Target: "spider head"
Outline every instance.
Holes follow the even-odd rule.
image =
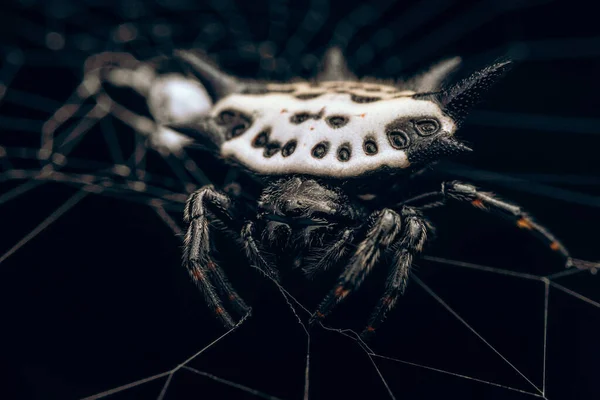
[[[263,191],[258,203],[258,219],[264,221],[264,230],[263,239],[272,245],[286,242],[301,243],[309,245],[315,241],[320,242],[327,235],[338,230],[340,225],[354,225],[359,219],[360,210],[338,186],[327,184],[318,180],[302,176],[294,176],[270,182]]]
[[[325,234],[339,224],[353,224],[358,218],[360,211],[337,186],[331,186],[308,177],[293,176],[289,178],[281,179],[271,182],[264,190],[258,202],[258,218],[265,221],[266,238],[273,244],[292,237],[308,243],[321,235]]]
[[[329,187],[313,179],[295,176],[290,178],[278,180],[270,184],[264,191],[259,202],[259,208],[264,211],[270,214],[294,218],[310,218],[317,215],[321,217],[332,216],[344,211],[344,207],[347,202],[347,197],[336,188]]]

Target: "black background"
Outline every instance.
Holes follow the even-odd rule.
[[[473,114],[459,134],[477,150],[471,155],[440,166],[433,178],[467,179],[520,203],[558,235],[577,258],[599,260],[597,227],[600,222],[598,93],[600,89],[600,34],[594,9],[576,1],[373,1],[365,4],[356,1],[160,2],[30,1],[3,5],[0,10],[1,78],[9,74],[8,55],[20,55],[24,61],[0,106],[0,145],[39,148],[39,126],[52,114],[52,104],[12,94],[26,92],[64,103],[82,78],[82,65],[89,55],[102,51],[131,51],[139,60],[166,53],[173,47],[203,47],[226,71],[240,76],[284,80],[294,76],[311,77],[323,52],[330,45],[341,45],[358,75],[390,78],[408,75],[445,56],[462,55],[466,71],[508,54],[521,62]],[[90,195],[1,265],[2,353],[1,398],[69,399],[87,396],[171,369],[224,332],[208,310],[180,264],[180,241],[148,205],[124,200],[141,197],[124,190],[115,198]],[[254,315],[235,332],[190,363],[191,367],[281,398],[298,400],[303,394],[307,336],[277,290],[247,266],[223,240],[221,257],[234,282],[254,309]],[[414,270],[423,281],[530,380],[541,388],[543,358],[544,283],[420,260]],[[378,354],[532,392],[533,387],[416,283],[412,284],[371,344]],[[562,270],[561,260],[515,227],[464,206],[430,214],[438,229],[436,240],[427,250],[430,255],[543,276]],[[600,394],[596,381],[599,355],[600,309],[552,287],[549,295],[546,394],[549,399],[592,399]],[[310,398],[387,398],[385,387],[365,352],[352,339],[317,329],[311,333]],[[525,399],[533,396],[416,366],[375,358],[395,398],[424,399],[445,397],[499,399]],[[5,252],[78,189],[50,182],[0,206],[1,253]],[[254,396],[182,369],[174,376],[165,398],[250,398]],[[350,299],[330,321],[332,326],[360,328],[382,281],[375,276],[360,295]],[[559,284],[598,301],[598,278],[586,272],[555,280]],[[73,154],[93,171],[97,161],[108,159],[99,139],[85,139]],[[289,278],[283,285],[308,304],[322,295],[317,284]],[[157,398],[165,378],[115,394],[114,398]],[[115,28],[128,20],[137,27],[141,39],[125,44],[111,42]],[[216,184],[223,180],[224,167],[199,152],[196,160]],[[62,49],[48,49],[46,33],[63,32],[66,40]],[[133,147],[133,132],[115,122],[125,152]],[[3,166],[0,194],[24,182],[8,179]],[[16,158],[13,167],[39,169],[39,163]],[[157,23],[171,28],[170,40],[155,36]],[[120,100],[138,108],[139,103],[125,95]],[[389,37],[389,44],[368,55]],[[387,26],[389,35],[375,34]],[[159,157],[148,154],[148,164]]]

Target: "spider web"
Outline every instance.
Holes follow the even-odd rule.
[[[0,73],[0,205],[5,239],[0,250],[0,266],[4,273],[2,290],[15,346],[7,351],[13,360],[6,373],[16,375],[17,397],[130,397],[183,398],[215,392],[214,398],[316,398],[363,394],[373,398],[432,397],[449,392],[484,398],[590,398],[599,393],[594,381],[597,364],[600,305],[597,276],[584,269],[562,269],[560,264],[523,237],[500,241],[512,228],[490,233],[480,222],[493,223],[484,216],[446,216],[436,242],[453,242],[453,246],[437,247],[416,265],[409,290],[372,344],[365,343],[341,321],[326,322],[322,329],[308,329],[309,307],[283,286],[266,281],[264,298],[256,298],[253,318],[244,317],[233,330],[222,332],[185,279],[178,257],[182,207],[188,194],[205,184],[222,182],[227,172],[218,170],[204,154],[190,149],[178,154],[159,151],[150,145],[156,128],[119,111],[118,96],[78,101],[90,81],[80,84],[82,67],[89,56],[107,51],[130,54],[140,61],[179,47],[201,47],[227,68],[249,77],[284,79],[312,74],[325,47],[339,45],[359,74],[393,77],[443,55],[448,45],[474,63],[508,52],[528,65],[551,61],[578,68],[599,56],[597,31],[545,31],[549,37],[482,30],[488,24],[570,12],[561,2],[539,1],[417,2],[377,1],[370,4],[309,1],[294,4],[273,0],[252,6],[243,1],[177,1],[148,3],[132,1],[111,8],[92,1],[43,4],[24,0],[2,12],[4,30]],[[596,239],[580,226],[600,223],[600,172],[593,162],[598,122],[585,100],[568,106],[510,97],[513,109],[501,109],[502,99],[473,114],[463,134],[477,143],[480,154],[466,164],[446,163],[432,173],[472,181],[515,196],[544,221],[559,219],[552,227],[578,258],[597,259]],[[554,159],[540,153],[535,164],[508,145],[500,148],[512,157],[510,166],[493,162],[497,144],[518,136],[521,149],[546,149],[539,140],[557,141],[564,132],[577,137],[575,145],[565,144],[564,165],[548,170]],[[474,223],[460,234],[483,238],[475,242],[457,241],[447,232]],[[474,32],[487,36],[483,44],[456,45]],[[544,97],[555,90],[527,82]],[[481,246],[484,241],[499,241],[494,253]],[[490,131],[489,139],[481,140],[470,131]],[[96,295],[106,309],[88,300]],[[345,379],[334,378],[333,369],[345,374]],[[134,329],[127,318],[142,326]]]

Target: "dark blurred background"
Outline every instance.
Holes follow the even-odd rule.
[[[477,150],[473,154],[438,165],[427,177],[432,183],[446,179],[466,179],[521,204],[555,233],[578,259],[600,260],[597,228],[600,224],[600,120],[597,109],[600,86],[600,34],[593,2],[548,0],[464,1],[324,1],[171,0],[165,1],[24,1],[3,3],[0,9],[0,178],[0,255],[12,248],[79,190],[84,179],[66,185],[36,174],[45,163],[39,160],[40,132],[45,121],[68,100],[83,78],[83,64],[89,56],[105,51],[129,52],[140,61],[167,54],[174,48],[201,48],[228,72],[243,77],[279,80],[313,76],[323,53],[331,46],[341,47],[357,75],[391,79],[411,75],[441,58],[458,55],[464,58],[463,74],[505,55],[517,60],[517,67],[472,114],[459,134]],[[149,149],[144,158],[146,169],[154,174],[149,186],[168,189],[171,197],[158,190],[141,193],[123,184],[124,178],[107,172],[114,164],[102,138],[104,129],[117,133],[115,145],[127,160],[145,140],[109,116],[74,144],[63,170],[67,178],[87,173],[115,185],[109,196],[90,194],[15,253],[0,259],[0,301],[2,308],[0,398],[31,399],[72,399],[96,394],[173,368],[224,333],[180,264],[181,241],[151,206],[157,198],[167,214],[181,226],[181,201],[199,182]],[[484,339],[485,343],[414,280],[371,344],[374,352],[400,361],[373,357],[381,375],[355,340],[320,329],[311,330],[310,399],[390,398],[381,376],[396,398],[528,399],[543,389],[547,399],[592,399],[600,396],[596,378],[600,356],[599,278],[585,271],[553,279],[545,308],[545,282],[467,268],[429,259],[416,262],[415,274]],[[306,334],[276,287],[257,274],[222,240],[220,257],[236,286],[254,308],[253,318],[188,364],[194,369],[285,399],[301,399],[305,390]],[[464,206],[430,213],[438,228],[435,242],[426,251],[431,256],[540,276],[562,272],[562,261],[534,239],[505,222]],[[256,396],[187,369],[176,372],[165,393],[165,399],[242,399]],[[360,294],[350,299],[329,322],[334,327],[360,329],[381,287],[375,276]],[[319,284],[290,278],[282,284],[307,305],[322,295]],[[189,153],[212,182],[222,184],[227,169],[206,153]],[[165,377],[115,394],[111,398],[157,398],[165,382]],[[114,98],[143,114],[144,103],[130,93],[113,91]],[[81,119],[82,112],[58,131],[69,133]]]

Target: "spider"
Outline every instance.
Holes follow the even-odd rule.
[[[256,195],[248,194],[235,179],[218,189],[209,184],[192,193],[186,202],[184,217],[187,227],[184,243],[183,264],[203,294],[208,305],[226,328],[231,328],[252,310],[237,293],[213,255],[214,229],[225,230],[239,239],[250,263],[272,279],[279,282],[281,260],[290,260],[309,277],[318,272],[337,267],[340,272],[336,283],[318,306],[311,319],[311,324],[323,320],[342,301],[358,289],[371,271],[387,257],[392,259],[384,290],[362,333],[366,338],[376,330],[405,290],[413,261],[421,253],[433,227],[426,217],[428,210],[462,202],[511,220],[515,225],[542,240],[547,248],[563,257],[566,267],[595,268],[596,264],[573,258],[557,238],[519,207],[467,183],[453,181],[441,183],[438,190],[410,197],[410,189],[426,167],[445,157],[472,151],[454,135],[470,109],[487,89],[507,72],[511,65],[509,61],[497,62],[452,85],[443,85],[461,63],[459,58],[451,58],[434,65],[426,72],[401,83],[387,83],[366,79],[358,80],[348,68],[341,52],[334,48],[325,53],[321,71],[313,81],[278,83],[242,80],[226,74],[197,52],[188,50],[175,50],[172,58],[152,63],[142,63],[118,53],[108,53],[92,71],[95,85],[85,87],[88,95],[105,95],[99,84],[106,80],[114,85],[131,87],[145,97],[160,134],[169,136],[169,150],[175,152],[192,142],[212,152],[236,170],[240,178],[247,177],[260,188]],[[126,110],[114,102],[112,112],[125,121],[132,121]],[[177,73],[156,74],[156,66],[176,64]]]
[[[541,239],[550,250],[561,255],[568,267],[584,262],[572,258],[558,239],[517,205],[502,200],[467,183],[454,181],[442,183],[439,190],[410,198],[406,194],[412,180],[429,164],[442,158],[472,150],[453,136],[458,127],[480,96],[511,67],[510,61],[497,62],[446,88],[440,87],[461,62],[459,58],[448,59],[433,66],[429,71],[403,83],[391,85],[367,80],[358,80],[348,69],[340,51],[333,49],[326,53],[321,73],[313,81],[281,84],[243,81],[226,74],[192,51],[176,51],[174,57],[190,70],[206,88],[215,103],[208,114],[169,127],[211,147],[220,157],[261,182],[262,190],[258,197],[246,198],[208,186],[194,192],[187,201],[184,217],[188,227],[185,238],[183,262],[194,282],[200,287],[210,307],[226,327],[236,326],[232,312],[244,314],[250,309],[237,293],[211,254],[211,230],[213,223],[221,224],[225,229],[240,234],[248,260],[273,279],[279,279],[278,263],[266,256],[282,257],[292,255],[307,275],[336,266],[341,268],[336,285],[324,298],[310,320],[314,323],[327,317],[341,301],[357,290],[376,265],[388,254],[392,260],[384,291],[362,334],[367,337],[374,332],[405,290],[414,258],[422,251],[432,226],[425,216],[428,210],[455,202],[466,202],[479,209],[510,218],[516,226]]]
[[[99,105],[86,116],[90,118],[101,118],[108,113],[149,139],[149,144],[163,155],[180,153],[184,146],[190,144],[190,139],[177,133],[165,126],[169,123],[185,121],[208,112],[213,103],[202,84],[196,79],[190,79],[177,63],[167,57],[162,56],[143,62],[138,60],[128,53],[118,52],[103,52],[92,56],[87,59],[84,66],[84,79],[77,89],[75,96],[78,101],[69,101],[55,112],[43,128],[42,148],[41,157],[47,157],[51,154],[52,138],[60,126],[78,111],[87,98],[94,97]],[[134,113],[114,99],[106,89],[106,84],[110,87],[129,89],[145,99],[151,118]]]

